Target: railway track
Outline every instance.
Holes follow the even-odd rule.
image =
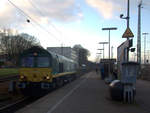
[[[18,110],[24,107],[29,104],[30,104],[40,98],[44,96],[52,91],[57,89],[58,88],[54,89],[53,89],[48,92],[45,93],[40,95],[41,96],[36,97],[30,96],[32,97],[22,97],[17,99],[17,101],[10,103],[12,104],[5,105],[1,107],[0,108],[0,113],[14,113]],[[16,76],[13,77],[15,78],[11,77],[4,79],[0,79],[0,82],[9,81],[13,79],[16,79],[17,77],[18,76],[14,77]]]
[[[37,96],[31,96],[21,97],[17,99],[17,101],[11,103],[6,105],[4,105],[1,107],[0,108],[0,113],[14,113],[18,110],[26,106],[27,105],[28,105],[34,102],[40,98],[46,95],[52,91],[54,90],[52,90],[50,91],[45,93]]]
[[[16,109],[19,109],[22,105],[23,107],[23,103],[25,103],[28,99],[28,97],[23,97],[19,99],[17,100],[19,101],[16,101],[13,103],[0,107],[0,113],[14,113],[12,112],[16,111]]]
[[[17,100],[19,101],[16,101],[13,103],[6,105],[2,107],[0,107],[0,113],[14,113],[18,110],[33,102],[37,100],[39,97],[34,98],[32,97],[23,97],[19,99]]]
[[[18,75],[12,75],[14,76],[9,76],[0,78],[0,83],[7,82],[5,81],[17,80],[18,79]]]

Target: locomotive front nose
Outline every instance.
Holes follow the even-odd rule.
[[[26,69],[28,68],[24,69],[26,68],[20,70],[20,81],[35,82],[44,82],[45,81],[50,82],[52,78],[51,69],[47,68],[48,69],[44,68],[32,69]]]

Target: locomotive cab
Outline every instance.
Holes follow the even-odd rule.
[[[51,59],[52,59],[51,55],[47,52],[42,50],[42,51],[39,49],[33,48],[23,52],[23,53],[20,58],[20,62],[19,77],[19,87],[23,89],[28,88],[34,87],[34,86],[42,88],[48,88],[51,86],[49,86],[52,81],[52,70],[51,68],[52,64]]]
[[[41,88],[43,90],[47,90],[53,88],[57,87],[56,86],[60,87],[61,86],[67,81],[67,82],[72,80],[72,78],[75,78],[76,70],[76,62],[63,56],[50,52],[40,47],[32,47],[24,51],[23,52],[20,57],[20,61],[19,78],[19,88],[24,91],[27,92],[31,91],[35,91],[36,88],[38,92]]]

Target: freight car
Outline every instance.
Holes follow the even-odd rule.
[[[53,88],[62,86],[64,83],[70,81],[74,79],[76,75],[77,64],[78,63],[74,61],[65,57],[48,51],[41,47],[34,46],[24,51],[23,52],[20,57],[19,79],[19,87],[23,93],[39,92],[44,90],[48,90]]]

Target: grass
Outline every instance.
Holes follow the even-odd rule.
[[[13,75],[18,74],[18,69],[16,68],[0,68],[0,77],[5,76]]]

